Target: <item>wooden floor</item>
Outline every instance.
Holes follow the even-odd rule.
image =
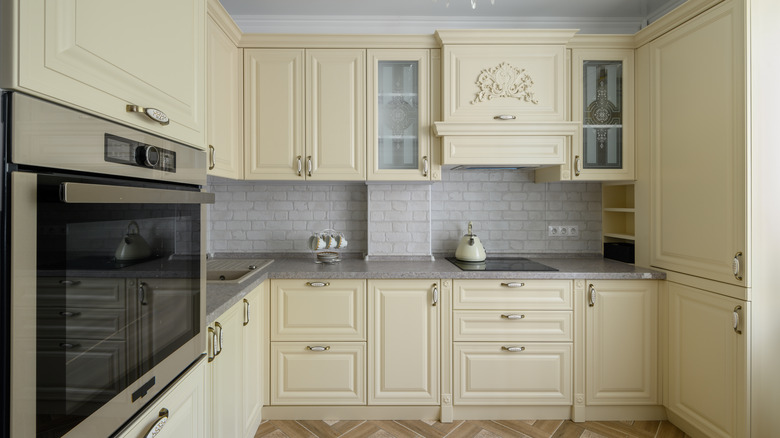
[[[446,424],[434,421],[285,421],[264,421],[255,433],[255,438],[335,438],[339,437],[350,438],[487,438],[505,437],[558,438],[690,438],[669,422],[663,421],[592,422],[576,423],[558,420],[514,421],[457,421]]]

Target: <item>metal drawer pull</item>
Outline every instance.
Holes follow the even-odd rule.
[[[434,284],[433,287],[433,299],[432,306],[436,306],[439,300],[439,292],[437,284]]]
[[[62,280],[58,283],[67,287],[72,286],[76,286],[80,284],[81,283],[80,281],[66,280]]]
[[[142,306],[143,305],[148,305],[146,294],[146,283],[142,282],[140,282],[138,288],[139,300]]]
[[[595,305],[595,288],[593,284],[589,284],[588,301],[588,306],[590,307],[594,307]]]
[[[64,317],[75,317],[80,315],[82,313],[78,312],[65,311],[61,312],[59,314]]]
[[[525,347],[522,346],[518,347],[512,346],[508,347],[506,346],[502,346],[502,351],[515,352],[521,352],[525,350]]]
[[[59,345],[62,349],[67,350],[77,348],[81,346],[80,344],[64,343],[60,343]]]
[[[330,283],[328,282],[307,282],[306,285],[312,287],[326,287],[330,285]]]
[[[213,170],[215,167],[215,149],[213,145],[208,145],[209,150],[210,154],[209,156],[210,158],[210,163],[208,169],[209,170]]]
[[[158,419],[150,428],[144,436],[144,438],[153,438],[157,436],[161,431],[165,424],[167,423],[169,415],[169,411],[164,407],[159,413]]]
[[[423,158],[423,176],[426,177],[428,176],[429,172],[429,163],[428,158],[429,157],[425,156]]]
[[[168,125],[170,121],[169,117],[162,111],[158,109],[154,108],[147,108],[136,105],[132,105],[128,104],[126,107],[126,112],[133,112],[140,113],[144,114],[152,120],[157,122],[164,126]]]
[[[741,274],[741,265],[740,260],[743,255],[743,253],[741,252],[737,252],[734,257],[732,265],[734,277],[738,280],[743,280],[743,276]]]
[[[516,116],[512,115],[498,115],[493,118],[496,120],[515,120],[516,118]]]
[[[243,299],[243,302],[245,306],[245,317],[244,321],[243,326],[247,326],[250,322],[250,303],[247,299]]]
[[[512,320],[517,320],[524,319],[525,317],[525,315],[521,314],[503,314],[502,313],[501,318]]]
[[[524,287],[526,283],[522,283],[512,282],[510,283],[501,283],[501,286],[509,287],[511,288],[515,288]]]
[[[739,311],[742,310],[742,306],[737,306],[734,308],[733,315],[733,328],[736,334],[742,334],[742,332],[739,328],[740,320]]]
[[[312,175],[313,167],[312,158],[313,157],[309,156],[307,158],[307,174],[310,178]]]
[[[575,156],[574,165],[575,176],[580,176],[580,175],[582,168],[582,161],[580,157],[579,156]]]
[[[315,352],[319,352],[326,351],[330,350],[330,346],[307,346],[306,349]]]
[[[211,348],[209,352],[208,353],[208,362],[212,362],[216,356],[216,350],[217,340],[215,331],[212,327],[208,327],[208,332],[211,337]]]
[[[303,176],[302,173],[302,157],[303,156],[299,155],[297,157],[297,175],[299,176]]]
[[[218,338],[218,343],[219,349],[214,356],[218,356],[222,352],[223,348],[223,329],[220,323],[216,322],[214,323],[215,327],[219,329]]]

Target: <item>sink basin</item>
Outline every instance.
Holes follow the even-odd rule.
[[[220,259],[216,260],[207,260],[207,283],[241,283],[258,270],[265,268],[274,261],[270,259]]]

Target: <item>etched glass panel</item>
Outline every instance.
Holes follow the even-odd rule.
[[[622,149],[623,143],[622,108],[623,94],[622,61],[583,61],[583,88],[584,100],[583,123],[583,168],[602,169],[622,169]]]
[[[419,106],[418,61],[378,61],[377,89],[378,109],[377,121],[378,143],[378,164],[380,169],[415,169],[419,168],[418,157],[418,134]]]

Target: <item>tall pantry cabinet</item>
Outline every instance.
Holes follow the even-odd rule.
[[[664,365],[664,403],[673,422],[691,434],[722,437],[772,436],[780,427],[776,411],[780,382],[774,370],[780,359],[779,339],[780,321],[774,314],[780,306],[774,275],[780,255],[780,233],[774,229],[780,218],[777,196],[780,183],[774,168],[780,161],[779,134],[771,117],[780,95],[776,74],[780,66],[774,45],[780,38],[776,22],[780,14],[780,3],[773,0],[690,1],[637,35],[637,175],[636,194],[637,264],[666,270],[668,287],[662,299],[662,334],[668,353]]]

